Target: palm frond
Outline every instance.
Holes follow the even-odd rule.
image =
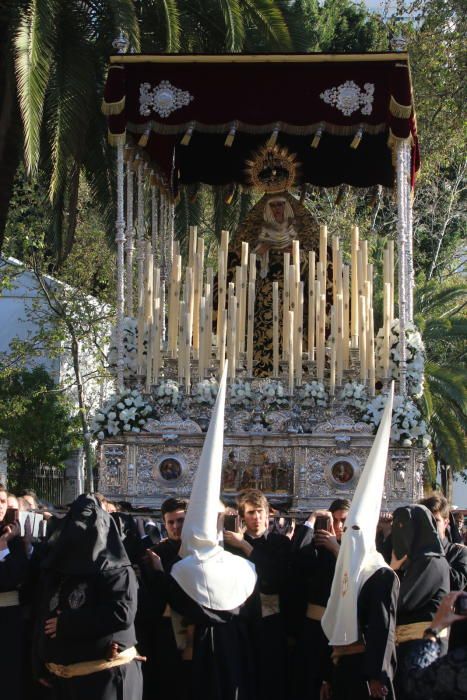
[[[226,32],[225,46],[227,51],[234,52],[240,52],[244,44],[245,32],[242,11],[238,0],[218,0],[219,6],[223,14]]]
[[[25,156],[26,165],[30,174],[36,174],[38,167],[40,152],[40,138],[45,96],[52,64],[57,10],[58,3],[53,0],[46,2],[39,0],[33,0],[28,10],[24,15],[20,22],[15,40],[15,63],[19,101],[24,128]]]
[[[454,317],[452,318],[434,318],[428,319],[425,323],[423,336],[424,335],[426,344],[433,340],[443,340],[447,342],[450,341],[466,339],[467,337],[467,317]]]
[[[180,14],[178,9],[176,0],[161,0],[161,3],[165,17],[166,23],[166,52],[178,52],[180,48],[180,35],[181,31],[180,22]]]
[[[450,464],[456,472],[465,468],[467,454],[466,453],[466,437],[465,432],[460,425],[456,416],[441,403],[438,410],[434,413],[430,422],[431,433],[435,436],[435,448],[438,455],[446,464]]]
[[[456,304],[460,305],[465,302],[467,295],[467,284],[461,284],[450,286],[445,286],[440,289],[438,284],[430,283],[419,289],[416,294],[414,311],[416,315],[421,315],[425,316],[434,311],[439,314],[439,309],[448,305]]]
[[[460,415],[467,416],[467,370],[463,367],[442,367],[433,363],[427,362],[425,370],[425,374],[430,393],[434,397],[438,397],[445,402],[448,401],[452,403],[455,409]]]
[[[249,16],[259,24],[259,28],[262,29],[271,40],[276,48],[283,51],[292,49],[292,42],[288,28],[281,9],[279,3],[274,0],[240,0],[243,12],[245,16]]]

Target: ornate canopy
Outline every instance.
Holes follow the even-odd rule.
[[[244,165],[261,146],[277,144],[295,155],[299,163],[298,182],[322,186],[333,186],[345,183],[356,186],[384,185],[392,188],[395,178],[392,153],[398,140],[410,143],[412,182],[419,165],[417,134],[408,56],[404,53],[371,53],[363,54],[199,55],[112,55],[103,102],[111,143],[138,145],[165,188],[175,193],[180,185],[201,182],[218,185],[234,183],[249,185]]]

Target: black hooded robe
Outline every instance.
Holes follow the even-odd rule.
[[[2,696],[5,692],[5,698],[22,698],[22,665],[23,643],[23,625],[22,610],[19,604],[4,606],[0,606],[0,628],[2,632],[2,644],[3,650],[0,656],[0,673]],[[26,578],[28,569],[28,561],[24,547],[19,537],[15,537],[8,543],[9,553],[0,563],[0,593],[10,593],[17,594],[19,588]]]
[[[257,700],[268,700],[273,696],[286,697],[287,689],[287,631],[284,609],[291,544],[289,539],[284,535],[272,532],[264,534],[260,537],[254,538],[245,533],[244,538],[254,549],[248,559],[254,564],[258,578],[254,592],[246,602],[240,614],[245,618],[252,647],[256,670],[255,674],[257,683],[256,696]],[[230,549],[232,553],[244,557],[243,553],[237,549]]]
[[[364,584],[358,596],[358,621],[365,647],[365,652],[341,657],[333,667],[332,684],[332,700],[368,700],[369,695],[367,682],[371,680],[380,680],[388,689],[387,700],[394,700],[393,681],[396,667],[395,630],[397,603],[399,591],[399,582],[396,575],[391,569],[385,567],[377,570]]]
[[[315,547],[313,540],[315,529],[302,525],[293,541],[292,565],[291,574],[294,578],[293,585],[301,581],[304,587],[303,595],[304,599],[298,611],[296,625],[296,642],[293,666],[292,697],[296,699],[319,700],[321,686],[326,674],[325,669],[330,669],[331,659],[331,650],[319,620],[310,619],[306,615],[307,605],[312,604],[325,608],[330,594],[336,563],[336,556],[324,547]]]
[[[169,602],[172,608],[194,626],[193,653],[189,700],[258,700],[255,688],[255,672],[247,626],[245,617],[241,614],[242,608],[229,611],[219,611],[210,609],[198,604],[189,597],[170,575],[168,581]]]
[[[140,662],[135,659],[129,663],[90,674],[64,679],[48,671],[46,663],[67,665],[87,661],[108,659],[111,643],[117,644],[119,653],[136,644],[134,625],[137,601],[137,582],[114,522],[93,496],[80,496],[72,505],[61,526],[50,540],[50,551],[43,563],[43,576],[36,630],[34,657],[37,677],[46,679],[54,687],[55,700],[141,700],[142,684]],[[46,635],[44,629],[45,620],[57,617],[56,637]]]
[[[450,590],[450,568],[444,554],[444,550],[438,535],[436,523],[433,516],[425,506],[415,505],[398,508],[394,513],[393,529],[392,534],[394,553],[399,560],[407,553],[408,559],[400,571],[400,589],[397,618],[397,626],[426,621],[426,627],[429,627],[442,599]],[[400,675],[405,663],[405,656],[410,653],[419,640],[411,640],[399,644],[397,648],[398,662],[398,670],[395,681],[397,700],[410,700],[405,693],[403,681]],[[443,643],[443,651],[445,654],[447,645]]]
[[[187,688],[190,684],[191,661],[182,659],[182,654],[178,648],[174,632],[169,600],[169,574],[174,563],[179,560],[180,541],[168,539],[151,548],[160,557],[164,572],[151,570],[142,560],[140,565],[142,576],[140,591],[138,616],[144,617],[144,627],[140,623],[140,628],[144,633],[140,647],[141,653],[148,658],[143,667],[144,683],[143,696],[144,700],[151,700],[170,696],[172,700],[184,700],[188,694]]]

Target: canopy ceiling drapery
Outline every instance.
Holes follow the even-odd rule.
[[[234,183],[247,184],[246,161],[262,146],[276,142],[295,154],[300,167],[297,184],[306,183],[321,186],[333,186],[345,183],[356,186],[382,185],[392,187],[394,183],[393,150],[398,140],[410,141],[412,149],[412,183],[419,164],[417,133],[408,56],[404,53],[372,53],[368,54],[198,55],[112,55],[104,96],[103,111],[108,117],[109,140],[115,144],[128,143],[139,146],[167,188],[175,193],[180,185],[200,182],[218,185]]]

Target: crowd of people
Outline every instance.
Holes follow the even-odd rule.
[[[32,492],[16,497],[0,485],[0,618],[3,653],[0,657],[2,696],[12,700],[159,700],[265,700],[274,697],[286,700],[357,700],[370,697],[402,700],[467,698],[467,594],[467,546],[445,498],[437,492],[420,503],[381,514],[375,543],[388,565],[368,571],[357,598],[358,643],[330,645],[326,631],[332,628],[332,614],[340,609],[331,593],[337,558],[351,503],[345,499],[334,500],[327,511],[316,511],[293,529],[270,515],[269,504],[261,491],[249,490],[239,493],[236,512],[219,506],[218,534],[225,550],[255,566],[254,592],[232,610],[188,594],[180,567],[182,535],[188,502],[171,497],[162,504],[161,521],[126,512],[97,494],[82,495],[63,513],[47,513],[47,529],[37,538],[19,516],[22,511],[42,511]],[[337,593],[344,598],[348,587]]]

